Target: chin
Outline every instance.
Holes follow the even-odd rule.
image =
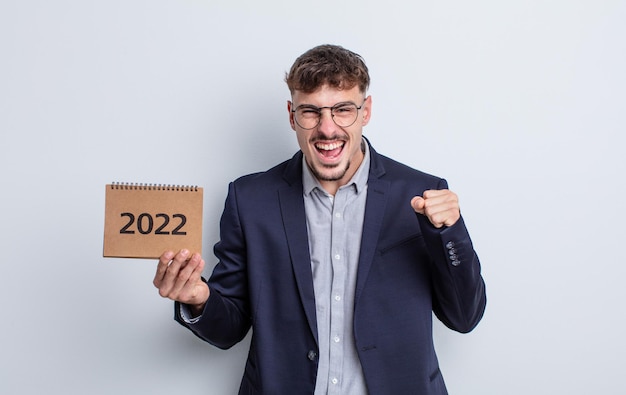
[[[312,169],[312,171],[316,178],[321,181],[338,181],[342,180],[345,176],[350,166],[349,162],[342,170],[341,167],[337,166],[335,168],[321,167],[316,167]]]

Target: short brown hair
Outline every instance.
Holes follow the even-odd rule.
[[[311,93],[324,85],[339,89],[350,89],[358,85],[361,92],[365,93],[369,87],[370,79],[367,66],[361,56],[340,46],[327,44],[315,47],[309,50],[296,59],[285,79],[292,94],[296,91]]]

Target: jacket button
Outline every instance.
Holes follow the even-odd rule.
[[[314,361],[316,359],[317,355],[317,354],[314,350],[310,350],[307,355],[307,357],[310,361]]]

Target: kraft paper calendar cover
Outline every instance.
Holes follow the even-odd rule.
[[[177,252],[183,248],[202,254],[203,189],[195,186],[114,183],[106,185],[105,202],[105,223],[103,257],[139,258],[157,258],[166,250]]]

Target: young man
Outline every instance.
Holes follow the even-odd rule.
[[[360,56],[339,46],[323,45],[308,51],[297,59],[286,78],[292,99],[287,105],[290,123],[295,132],[301,150],[293,158],[263,173],[247,175],[230,184],[220,227],[221,239],[214,248],[219,261],[208,282],[200,278],[205,262],[197,253],[166,251],[160,258],[154,282],[161,296],[175,300],[176,319],[204,340],[220,348],[228,348],[241,341],[252,326],[251,344],[239,394],[331,394],[352,395],[447,394],[432,340],[432,311],[449,329],[469,333],[483,317],[486,299],[480,264],[463,221],[456,194],[447,189],[446,181],[410,168],[377,153],[361,133],[371,118],[372,100],[366,93],[370,82],[367,67]]]

